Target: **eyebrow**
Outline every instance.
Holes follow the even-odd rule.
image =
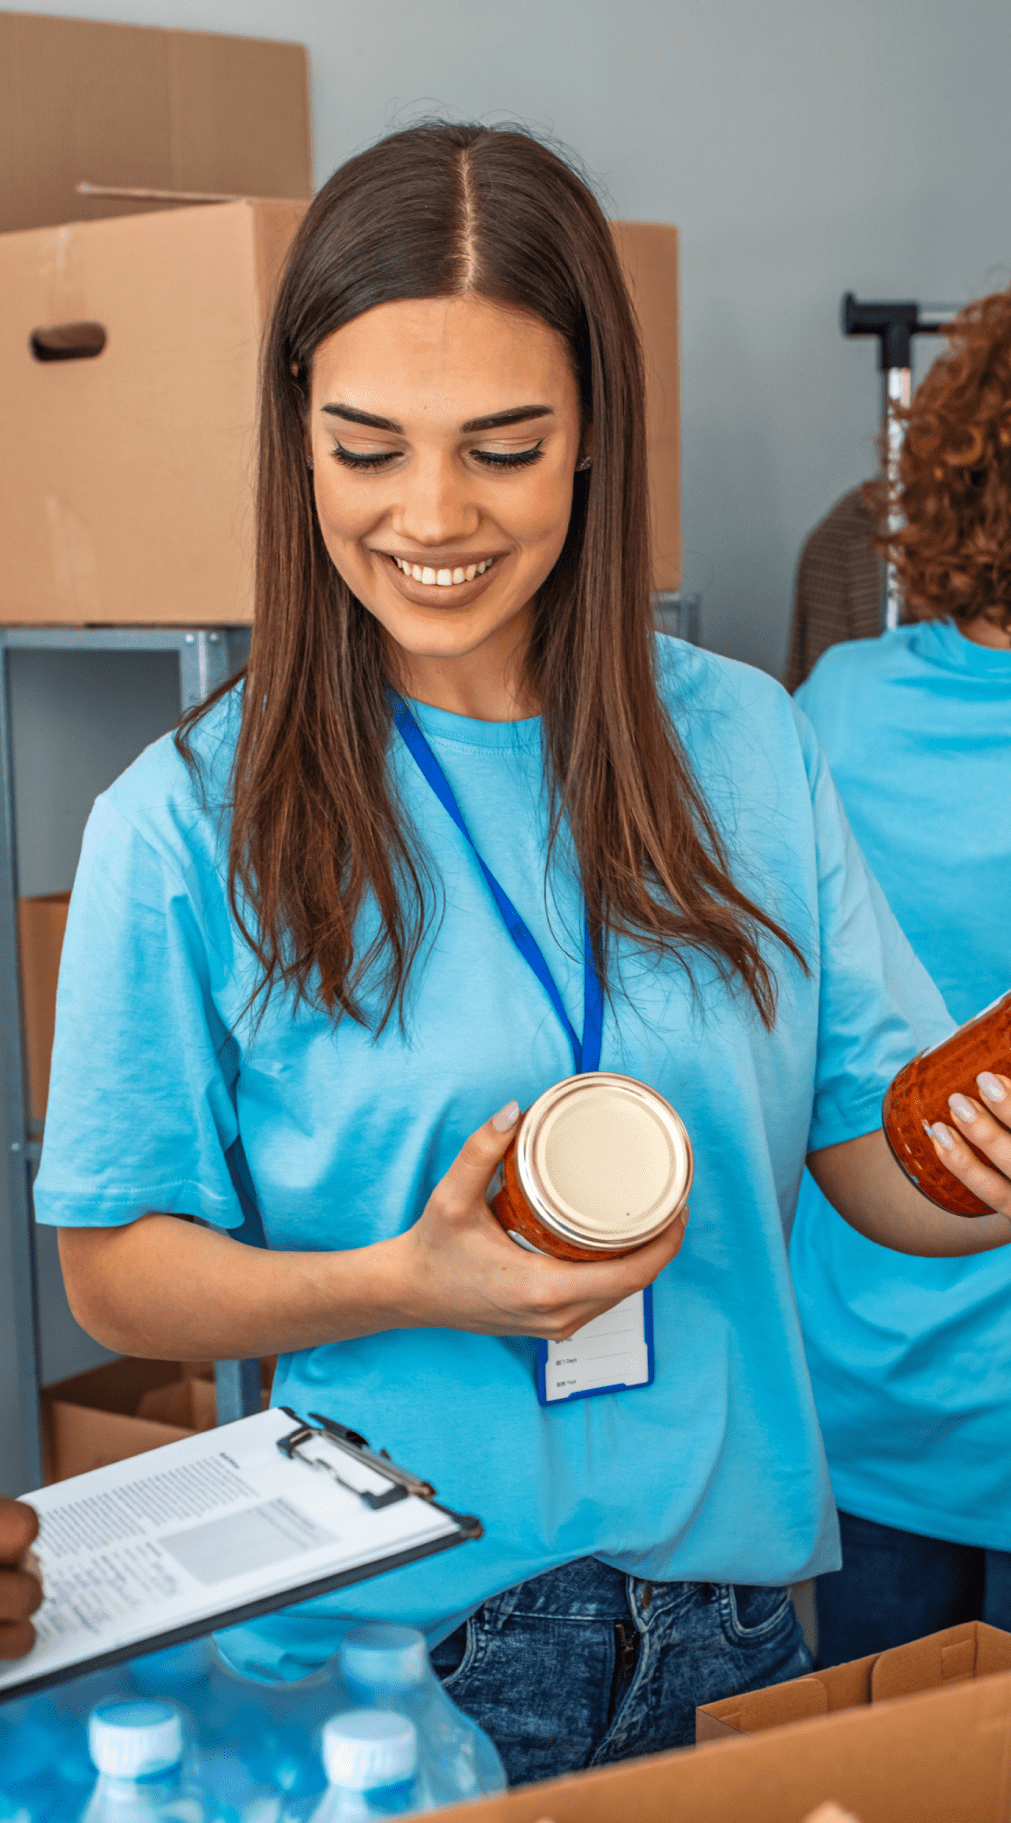
[[[492,430],[543,417],[554,415],[552,407],[540,404],[531,404],[469,420],[461,425],[461,432],[468,433]],[[349,422],[402,435],[403,427],[393,420],[338,403],[331,403],[321,406],[322,412]]]

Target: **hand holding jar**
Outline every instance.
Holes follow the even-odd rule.
[[[383,1244],[395,1261],[392,1294],[401,1327],[445,1327],[487,1334],[563,1339],[652,1282],[680,1251],[689,1211],[685,1204],[658,1236],[623,1256],[585,1263],[529,1251],[509,1239],[489,1209],[487,1195],[491,1180],[514,1138],[520,1111],[513,1101],[472,1134],[428,1200],[421,1218],[395,1241]]]
[[[883,1129],[814,1153],[807,1158],[813,1178],[838,1212],[865,1237],[898,1251],[921,1256],[956,1257],[1001,1248],[1011,1239],[1011,994],[1007,994],[934,1047],[915,1056],[895,1078],[885,1096],[882,1111]]]
[[[894,1156],[921,1193],[942,1208],[959,1215],[978,1216],[994,1211],[1011,1217],[1011,1078],[1001,1070],[1011,1070],[1011,996],[1009,992],[938,1044],[914,1058],[896,1078],[885,1097],[882,1113],[885,1133]]]

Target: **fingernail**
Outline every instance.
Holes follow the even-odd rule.
[[[506,1132],[514,1125],[519,1115],[520,1109],[517,1101],[511,1100],[492,1117],[491,1125],[499,1132]]]
[[[976,1080],[982,1093],[989,1100],[999,1102],[1005,1100],[1005,1090],[997,1078],[991,1072],[983,1072],[977,1076]]]
[[[956,1117],[967,1124],[973,1122],[976,1117],[975,1109],[967,1098],[959,1093],[948,1097],[949,1105]]]
[[[944,1149],[953,1149],[954,1143],[953,1137],[947,1126],[940,1122],[935,1122],[930,1130],[932,1136]]]

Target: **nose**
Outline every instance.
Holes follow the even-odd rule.
[[[438,547],[460,542],[474,535],[480,523],[480,508],[473,496],[473,481],[449,453],[431,451],[417,455],[405,472],[391,519],[393,531],[407,543],[417,547]]]

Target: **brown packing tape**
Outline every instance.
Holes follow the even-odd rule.
[[[313,187],[307,56],[303,46],[264,40],[0,12],[0,232],[164,207],[158,202],[77,192],[82,177],[98,188],[128,188],[308,198]]]
[[[747,1738],[661,1755],[516,1790],[501,1797],[436,1813],[432,1823],[538,1823],[548,1817],[555,1823],[802,1823],[820,1803],[832,1798],[865,1823],[1010,1823],[1008,1769],[1011,1758],[1011,1675],[956,1683],[949,1689],[800,1722]]]

